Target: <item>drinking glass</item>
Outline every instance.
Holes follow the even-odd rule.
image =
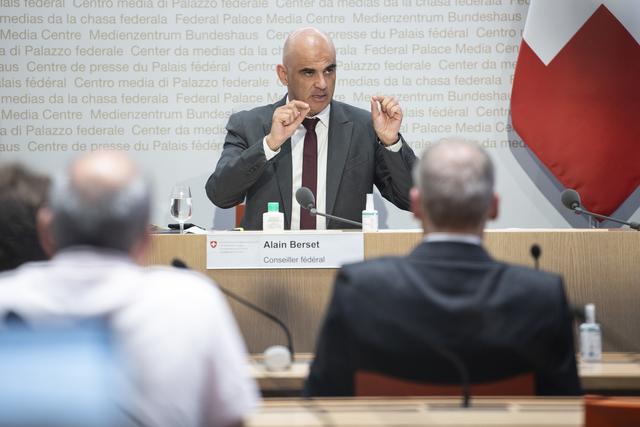
[[[192,200],[190,187],[186,185],[175,185],[171,190],[170,215],[179,223],[180,229],[180,234],[184,234],[184,224],[192,215]]]

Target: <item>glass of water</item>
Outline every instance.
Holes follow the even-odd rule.
[[[192,199],[190,187],[186,185],[175,185],[171,190],[170,215],[179,223],[180,229],[180,234],[184,234],[184,223],[192,217]]]

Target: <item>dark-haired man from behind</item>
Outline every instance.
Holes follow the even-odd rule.
[[[305,393],[312,396],[341,396],[354,394],[354,376],[357,371],[368,371],[420,382],[460,384],[462,380],[449,358],[441,357],[442,351],[455,355],[467,369],[471,383],[490,382],[529,372],[534,374],[536,393],[540,395],[576,395],[581,393],[576,366],[571,318],[561,276],[495,261],[484,249],[481,242],[486,221],[494,219],[498,212],[498,199],[494,192],[494,171],[489,155],[476,144],[459,140],[449,140],[437,143],[425,152],[414,174],[416,187],[411,191],[412,209],[416,217],[421,220],[425,235],[424,241],[405,257],[389,257],[346,266],[339,271],[332,296],[320,334]]]
[[[36,219],[38,211],[45,202],[50,181],[48,177],[33,172],[18,164],[5,164],[0,166],[0,271],[13,269],[26,262],[43,260],[47,257],[40,243],[36,228]]]

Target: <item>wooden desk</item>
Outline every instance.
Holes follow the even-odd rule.
[[[602,363],[579,363],[579,373],[584,391],[590,393],[640,392],[640,355],[633,353],[604,353]],[[285,371],[274,372],[266,370],[261,363],[261,356],[257,355],[252,358],[250,365],[250,372],[257,381],[263,393],[267,395],[276,395],[280,393],[292,395],[299,395],[307,378],[312,354],[296,354],[296,361],[291,368]]]
[[[295,426],[299,427],[332,426],[355,426],[359,427],[372,426],[442,426],[525,427],[530,426],[579,427],[583,426],[583,403],[581,399],[569,398],[534,398],[520,399],[482,398],[472,399],[472,408],[460,408],[460,400],[448,398],[410,398],[409,399],[375,399],[265,400],[258,412],[248,418],[246,426],[255,427]]]
[[[604,353],[602,363],[579,363],[579,373],[584,391],[595,393],[602,392],[619,392],[632,391],[640,393],[640,354],[634,353]]]
[[[530,247],[535,242],[543,249],[539,268],[563,274],[569,299],[573,304],[596,303],[598,320],[602,323],[605,350],[640,352],[640,261],[640,233],[634,231],[570,230],[510,231],[488,230],[485,237],[486,248],[498,259],[531,266]],[[153,235],[152,250],[146,262],[156,264],[169,264],[173,258],[179,257],[192,268],[202,271],[222,285],[279,316],[291,328],[296,351],[313,353],[317,334],[332,288],[335,270],[324,269],[240,270],[205,270],[205,255],[206,235]],[[267,347],[276,343],[284,343],[284,336],[278,328],[258,315],[232,301],[230,303],[251,353],[261,353]],[[422,235],[418,230],[365,233],[365,259],[385,255],[404,255],[420,242]]]

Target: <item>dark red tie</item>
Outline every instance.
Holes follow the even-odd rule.
[[[303,151],[302,180],[302,186],[310,189],[315,199],[317,187],[317,136],[315,130],[316,125],[319,120],[318,118],[307,118],[303,120],[303,125],[306,129]],[[301,209],[300,222],[300,229],[316,229],[316,217],[311,215],[307,209]]]

